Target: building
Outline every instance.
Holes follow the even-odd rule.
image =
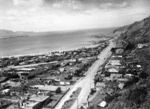
[[[34,68],[17,68],[17,72],[18,71],[30,72],[36,69]]]
[[[118,73],[119,71],[119,69],[115,68],[114,68],[107,69],[107,72],[114,73]]]
[[[97,82],[96,87],[98,88],[102,87],[106,87],[106,84],[103,82]]]
[[[118,88],[123,89],[125,85],[124,83],[119,83]]]
[[[122,78],[123,75],[121,74],[111,74],[110,77],[111,81],[116,80],[120,78]]]
[[[58,86],[48,85],[33,85],[32,88],[36,88],[40,90],[47,90],[53,92],[55,92],[56,91],[58,87],[61,87],[61,90],[64,92],[68,90],[69,88],[65,86]]]
[[[141,48],[149,46],[149,44],[147,43],[143,44],[139,44],[138,43],[137,48]]]
[[[20,79],[24,80],[27,79],[28,75],[29,77],[29,72],[26,72],[21,71],[17,72],[17,73],[20,78]]]
[[[115,52],[116,55],[120,55],[124,53],[124,49],[123,49],[119,48],[121,49],[116,49]]]
[[[45,95],[38,95],[34,94],[36,95],[31,95],[29,99],[29,101],[35,101],[33,103],[29,103],[31,104],[27,106],[29,107],[33,107],[33,106],[35,107],[31,109],[39,109],[39,107],[42,107],[46,105],[50,102],[50,97]]]
[[[41,106],[40,102],[34,101],[27,101],[25,102],[20,102],[20,108],[25,109],[40,109],[41,107]]]

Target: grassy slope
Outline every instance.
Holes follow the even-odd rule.
[[[120,96],[114,99],[111,104],[106,108],[109,109],[140,109],[150,109],[150,76],[149,76],[145,79],[141,79],[138,84],[135,84],[125,89],[120,92],[119,91]],[[150,46],[140,49],[136,49],[137,45],[137,44],[142,43],[149,43],[150,45],[150,17],[147,18],[141,21],[137,22],[134,23],[127,28],[124,28],[127,30],[123,33],[122,33],[119,39],[122,39],[130,43],[133,47],[130,52],[135,51],[141,62],[144,68],[144,72],[150,75]],[[117,32],[116,30],[115,32]]]
[[[150,17],[147,18],[139,22],[135,22],[134,24],[130,25],[127,31],[123,34],[122,35],[121,37],[128,42],[130,42],[135,47],[138,45],[136,44],[143,43],[150,43]],[[136,53],[139,57],[139,58],[144,65],[146,69],[145,69],[148,74],[150,74],[150,60],[149,62],[150,58],[150,46],[142,49],[140,49],[136,50],[137,53]]]

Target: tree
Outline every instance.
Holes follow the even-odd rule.
[[[116,48],[112,48],[111,51],[113,54],[115,52]]]
[[[146,79],[149,75],[147,73],[143,72],[139,74],[139,77],[143,79]]]
[[[56,90],[56,94],[58,94],[62,92],[61,87],[58,87]]]
[[[131,102],[136,104],[137,105],[141,104],[145,99],[145,96],[146,98],[148,91],[147,93],[147,88],[145,87],[138,87],[140,88],[136,88],[132,90],[131,90],[128,96],[128,100],[132,101]]]

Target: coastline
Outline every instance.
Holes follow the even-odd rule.
[[[32,56],[45,55],[49,55],[50,56],[52,52],[66,52],[73,51],[85,48],[92,48],[100,45],[103,41],[104,40],[100,41],[102,40],[98,41],[96,42],[98,43],[94,43],[97,41],[93,41],[90,45],[85,46],[85,45],[81,47],[74,47],[67,49],[68,48],[61,50],[52,50],[48,52],[43,52],[35,53],[31,53],[27,54],[29,53],[25,54],[15,55],[5,56],[1,56],[0,58],[9,58],[13,57],[17,58],[23,56]],[[106,41],[110,40],[106,38],[105,41]]]
[[[55,52],[59,51],[59,52],[75,50],[83,48],[89,48],[99,44],[99,41],[104,40],[108,40],[110,39],[108,35],[108,37],[104,37],[104,36],[101,32],[91,33],[84,33],[86,32],[80,33],[81,32],[74,34],[61,34],[63,35],[57,34],[53,36],[52,36],[48,34],[42,36],[38,35],[35,37],[22,37],[16,38],[18,37],[12,38],[8,38],[1,40],[0,38],[0,58],[11,57],[15,57],[26,56],[46,55],[50,55],[52,53],[50,52]],[[107,36],[108,33],[106,32],[105,36]]]

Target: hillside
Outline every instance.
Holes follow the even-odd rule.
[[[112,102],[107,109],[150,109],[150,60],[149,62],[150,58],[150,17],[148,17],[144,19],[144,20],[136,22],[128,26],[128,28],[124,27],[120,28],[115,30],[114,33],[119,32],[123,30],[123,31],[118,39],[119,40],[123,40],[128,43],[125,54],[134,54],[139,60],[139,61],[143,68],[142,71],[142,76],[138,76],[140,77],[137,83],[132,85],[131,86],[126,88],[118,93],[120,97],[116,97]]]
[[[137,22],[134,23],[128,27],[128,28],[122,36],[124,40],[130,41],[131,42],[135,44],[142,43],[150,42],[150,17],[146,18],[144,20]]]
[[[125,25],[127,26],[120,27],[114,30],[113,33],[114,34],[120,35],[125,32],[126,32],[130,25]]]
[[[138,48],[136,47],[140,44],[145,44],[149,45],[150,43],[150,17],[145,18],[144,20],[137,22],[134,23],[130,25],[126,31],[122,34],[121,34],[120,38],[126,41],[130,44],[130,47],[134,50],[136,49],[136,52],[137,52],[137,54],[139,57],[141,61],[145,66],[147,73],[150,73],[150,62],[148,61],[150,58],[150,46],[145,47],[140,49],[137,49],[135,48]]]

